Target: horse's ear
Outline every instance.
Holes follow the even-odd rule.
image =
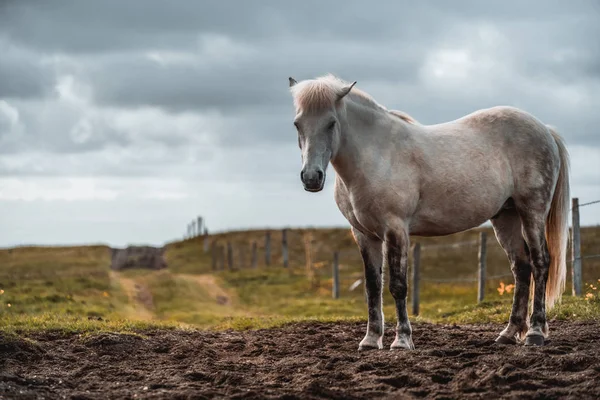
[[[341,89],[338,95],[338,99],[341,99],[347,95],[351,90],[357,82],[355,81],[351,84],[347,85]]]
[[[297,82],[294,78],[290,77],[289,78],[289,86],[292,87],[297,84]]]

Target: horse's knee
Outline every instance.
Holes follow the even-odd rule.
[[[368,292],[378,292],[381,288],[382,281],[381,277],[381,273],[373,266],[369,266],[365,268],[365,284]]]
[[[394,298],[394,299],[398,300],[407,298],[407,284],[405,279],[391,279],[390,282],[389,288],[390,292]]]

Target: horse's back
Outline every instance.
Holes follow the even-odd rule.
[[[453,121],[436,125],[422,126],[413,128],[422,130],[423,135],[417,135],[419,154],[420,201],[421,205],[415,219],[415,230],[440,234],[443,230],[432,225],[439,225],[445,229],[451,227],[457,231],[478,225],[496,214],[508,199],[513,198],[518,204],[520,199],[536,197],[536,193],[546,192],[554,185],[560,163],[557,145],[545,124],[526,112],[513,107],[495,107],[488,109],[483,109]],[[470,211],[467,215],[461,211],[465,204],[470,204]]]
[[[477,110],[452,122],[462,125],[467,131],[488,137],[492,140],[506,142],[513,145],[522,145],[530,143],[534,143],[538,145],[549,145],[553,148],[555,144],[553,138],[546,124],[533,115],[521,109],[510,106],[497,106],[489,108]]]
[[[456,121],[474,136],[478,136],[480,140],[488,141],[494,151],[506,158],[509,164],[514,184],[515,195],[527,196],[533,191],[554,185],[560,165],[560,159],[558,146],[548,126],[530,113],[515,107],[505,106],[499,106],[490,108],[479,110]]]

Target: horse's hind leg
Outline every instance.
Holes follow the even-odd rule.
[[[383,345],[382,342],[384,331],[384,317],[382,309],[383,276],[382,269],[383,260],[382,257],[382,242],[377,240],[370,239],[352,227],[352,232],[357,243],[363,260],[368,308],[368,320],[367,333],[359,345],[359,350],[382,349]]]
[[[498,343],[507,344],[515,344],[523,339],[528,328],[527,319],[527,313],[530,290],[531,268],[527,246],[522,235],[521,222],[520,218],[515,209],[506,209],[496,218],[491,221],[498,241],[506,253],[509,260],[515,281],[515,286],[512,309],[508,325],[500,334],[496,340]]]

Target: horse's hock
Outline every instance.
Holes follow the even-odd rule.
[[[160,248],[148,246],[129,246],[124,249],[119,249],[111,248],[111,269],[119,271],[126,269],[136,268],[157,270],[167,268],[167,264],[164,258],[164,248],[160,246]]]

